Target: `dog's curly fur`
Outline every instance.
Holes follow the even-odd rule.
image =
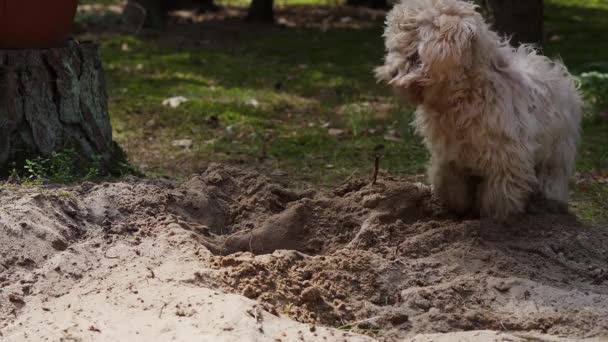
[[[568,180],[573,171],[579,137],[582,101],[573,78],[562,63],[540,55],[530,46],[513,47],[489,28],[473,3],[457,0],[402,0],[387,16],[385,34],[386,51],[385,64],[375,69],[377,79],[387,82],[400,95],[417,105],[414,125],[432,154],[428,175],[437,196],[450,211],[464,214],[476,209],[482,216],[505,219],[524,211],[532,194],[542,194],[544,198],[566,204],[568,194]]]

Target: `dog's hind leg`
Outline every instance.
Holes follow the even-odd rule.
[[[539,192],[547,199],[559,201],[565,203],[567,202],[568,194],[569,171],[562,165],[551,162],[546,162],[540,166],[537,177],[539,181]]]
[[[455,166],[454,162],[441,161],[433,159],[430,166],[429,173],[430,180],[433,185],[435,194],[445,207],[451,212],[457,215],[464,215],[470,212],[473,206],[475,191],[473,182],[469,173]]]
[[[504,164],[494,163],[494,167],[486,172],[483,176],[482,180],[478,187],[478,192],[476,200],[482,216],[502,220],[508,219],[510,216],[524,212],[529,199],[536,187],[536,179],[532,165],[524,162],[517,162],[515,158],[511,157],[502,159],[506,162]]]
[[[553,147],[552,152],[537,168],[537,175],[539,191],[543,196],[547,200],[553,204],[550,209],[553,211],[564,211],[567,206],[569,179],[573,171],[575,161],[576,149],[576,143],[570,139],[564,139],[558,143]]]

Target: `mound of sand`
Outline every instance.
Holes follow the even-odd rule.
[[[388,178],[373,186],[356,180],[331,191],[290,190],[256,173],[215,165],[181,185],[169,180],[126,179],[115,183],[91,184],[62,188],[5,188],[0,194],[0,339],[11,341],[115,341],[134,340],[285,341],[353,341],[410,339],[414,341],[510,341],[608,338],[608,229],[584,227],[572,216],[552,214],[525,215],[506,225],[482,220],[459,220],[443,212],[425,186]]]

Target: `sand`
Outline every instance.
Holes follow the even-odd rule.
[[[366,180],[354,180],[333,189],[290,189],[254,172],[214,164],[205,171],[182,183],[167,179],[148,180],[133,177],[110,183],[86,183],[70,187],[3,187],[0,196],[0,341],[323,341],[529,341],[608,340],[608,228],[582,226],[573,215],[539,211],[502,223],[472,218],[463,219],[449,215],[438,204],[427,186],[385,176],[374,187]]]

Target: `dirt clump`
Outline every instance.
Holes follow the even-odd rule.
[[[3,187],[0,199],[0,318],[0,333],[6,336],[52,336],[98,340],[110,339],[109,330],[119,338],[143,336],[153,340],[168,336],[185,341],[190,336],[232,336],[235,341],[254,330],[260,340],[270,340],[302,336],[307,340],[365,340],[371,338],[389,341],[406,338],[422,341],[436,339],[430,334],[478,331],[479,340],[525,340],[522,334],[542,340],[565,338],[602,338],[608,336],[608,229],[582,226],[575,217],[565,214],[539,213],[521,216],[508,223],[451,217],[440,207],[427,186],[386,177],[373,186],[359,179],[327,192],[310,189],[291,190],[253,172],[214,164],[182,184],[166,179],[148,180],[127,178],[119,182],[52,188]],[[134,325],[121,325],[120,319],[141,315]],[[229,311],[218,309],[221,301],[233,303]],[[57,316],[71,315],[69,328]],[[240,330],[232,323],[242,319],[247,323]],[[204,317],[208,325],[195,324]]]

